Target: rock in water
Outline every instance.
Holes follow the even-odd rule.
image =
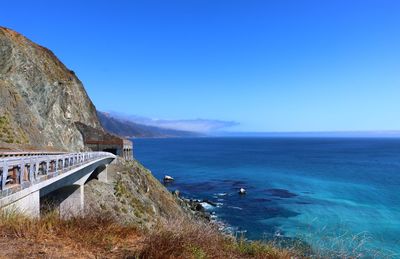
[[[214,207],[217,207],[218,204],[214,202],[207,199],[206,199],[201,202],[206,203]]]
[[[168,175],[165,175],[163,179],[165,183],[166,182],[170,182],[174,181],[174,178]]]

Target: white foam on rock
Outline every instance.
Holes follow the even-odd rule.
[[[210,204],[206,202],[202,202],[200,203],[205,210],[211,210],[215,207]]]

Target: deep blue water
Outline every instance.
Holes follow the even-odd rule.
[[[297,237],[308,242],[316,249],[344,249],[365,255],[372,250],[379,256],[400,257],[400,139],[393,139],[275,138],[181,138],[179,139],[134,139],[136,158],[152,171],[155,176],[160,179],[166,174],[172,176],[177,180],[167,188],[171,190],[179,189],[185,196],[219,202],[219,206],[212,209],[220,219],[238,230],[246,230],[246,237],[253,239],[270,238],[274,236]],[[237,194],[240,187],[246,188],[247,194],[243,196]]]

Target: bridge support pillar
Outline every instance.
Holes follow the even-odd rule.
[[[101,182],[108,183],[108,164],[106,164],[104,169],[102,171],[101,170],[97,176],[97,179]]]
[[[35,191],[24,197],[7,206],[2,208],[2,210],[12,212],[17,212],[34,218],[36,217],[40,217],[40,195],[39,191]]]
[[[82,214],[84,209],[84,185],[73,185],[67,187],[66,197],[61,201],[59,207],[60,217],[63,218],[69,218],[74,216],[78,216]]]

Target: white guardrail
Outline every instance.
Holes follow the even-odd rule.
[[[75,167],[77,167],[99,158],[110,156],[112,153],[104,152],[84,152],[80,153],[74,153],[52,154],[25,156],[0,157],[0,164],[1,171],[0,180],[0,186],[1,196],[5,196],[18,190],[26,188],[34,184],[53,177],[68,171]],[[7,189],[14,190],[8,193]]]

